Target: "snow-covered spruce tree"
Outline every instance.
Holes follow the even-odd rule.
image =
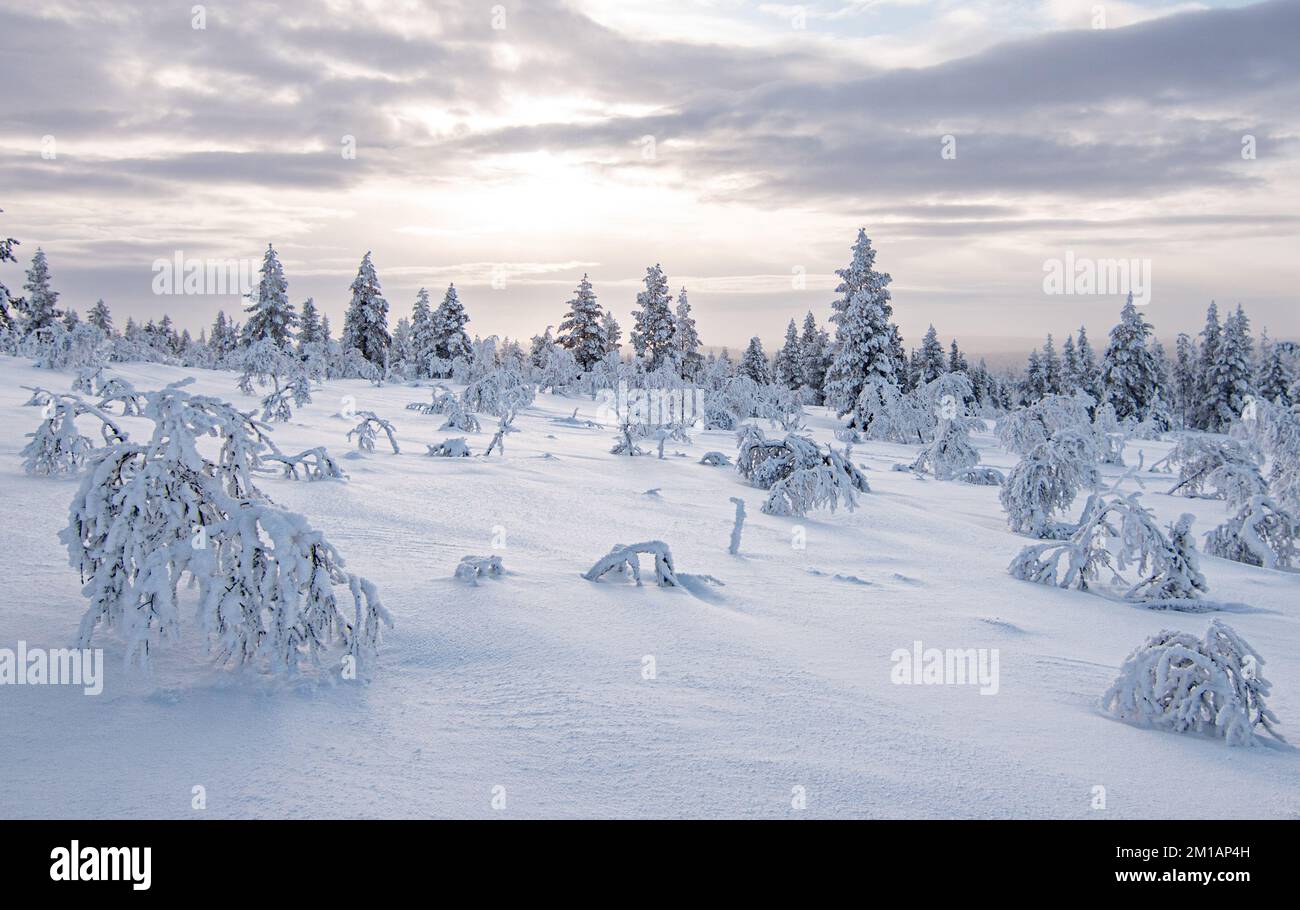
[[[1290,359],[1281,345],[1267,338],[1266,330],[1260,342],[1260,357],[1254,382],[1256,393],[1259,399],[1286,407],[1293,405],[1292,390],[1297,384],[1297,379]]]
[[[383,295],[376,271],[369,250],[363,258],[356,277],[351,286],[352,297],[345,316],[342,344],[343,349],[356,349],[366,361],[381,369],[387,362],[391,338],[388,328],[388,304]]]
[[[602,319],[602,328],[606,341],[606,354],[617,354],[621,346],[622,330],[616,318],[611,311],[606,310]]]
[[[704,358],[699,354],[700,340],[687,296],[686,288],[682,287],[679,293],[674,319],[673,340],[673,355],[682,378],[688,381],[695,381],[704,365]]]
[[[1216,355],[1207,381],[1206,420],[1205,430],[1222,431],[1241,415],[1248,400],[1253,397],[1252,368],[1252,341],[1249,330],[1249,323],[1242,307],[1238,306],[1236,310],[1225,319]]]
[[[792,390],[799,390],[804,384],[802,364],[802,356],[797,327],[795,322],[792,318],[788,324],[783,345],[776,355],[774,365],[774,379],[776,383]]]
[[[1264,701],[1271,691],[1271,684],[1262,676],[1263,658],[1230,627],[1215,618],[1210,623],[1203,641],[1188,633],[1165,630],[1151,637],[1127,657],[1118,677],[1101,699],[1102,708],[1121,720],[1144,727],[1179,733],[1189,732],[1224,739],[1228,746],[1251,746],[1262,740],[1257,728],[1280,741],[1284,741],[1273,727],[1280,722]]]
[[[1191,338],[1184,333],[1180,333],[1177,338],[1174,363],[1172,369],[1172,404],[1177,427],[1181,429],[1191,429],[1195,422],[1195,418],[1199,405],[1199,380],[1196,372],[1197,368],[1198,353]]]
[[[637,355],[644,360],[647,371],[655,371],[672,355],[675,323],[671,307],[671,296],[666,278],[660,264],[648,268],[644,281],[646,290],[637,294],[637,310],[633,310],[634,326],[630,337]]]
[[[919,382],[925,384],[933,382],[947,370],[944,353],[942,346],[938,339],[935,327],[931,324],[924,336],[918,355]]]
[[[418,292],[411,320],[411,332],[409,342],[413,358],[417,367],[417,378],[427,378],[431,376],[431,359],[436,356],[437,338],[434,328],[433,313],[427,288],[421,287]]]
[[[755,335],[750,341],[744,353],[737,369],[738,375],[746,377],[758,385],[767,385],[772,383],[773,379],[767,357],[763,350],[760,339]]]
[[[1149,345],[1152,327],[1142,317],[1133,302],[1131,291],[1121,312],[1121,320],[1112,330],[1109,344],[1102,362],[1102,383],[1106,400],[1112,404],[1120,420],[1134,419],[1140,421],[1148,417],[1155,402],[1159,386],[1157,365]]]
[[[107,336],[111,337],[115,334],[110,311],[101,297],[92,308],[88,316],[88,322]]]
[[[347,435],[349,441],[356,435],[359,451],[374,452],[378,431],[382,430],[386,435],[393,454],[400,454],[400,449],[396,440],[395,429],[390,422],[379,417],[372,411],[357,411],[354,416],[361,420]]]
[[[1090,396],[1094,402],[1101,402],[1104,398],[1101,374],[1101,368],[1097,361],[1095,353],[1087,336],[1086,327],[1079,326],[1077,347],[1079,363],[1078,390],[1084,392]]]
[[[809,312],[806,316],[802,326],[800,337],[800,361],[804,388],[812,390],[813,394],[806,401],[810,404],[821,404],[829,361],[830,338],[825,331],[818,328],[813,314]]]
[[[242,372],[237,384],[240,391],[250,396],[255,394],[254,387],[272,387],[261,401],[263,421],[286,422],[292,418],[292,408],[302,406],[311,402],[310,386],[311,382],[306,355],[298,357],[269,336],[258,339],[233,356]]]
[[[245,310],[248,315],[243,331],[243,341],[245,345],[267,340],[280,349],[289,347],[293,328],[297,319],[294,309],[287,296],[287,284],[281,264],[272,246],[269,242],[260,271],[260,280],[257,288],[249,296],[251,303]]]
[[[26,435],[32,440],[19,452],[24,460],[24,470],[28,475],[76,474],[96,453],[90,439],[79,432],[76,421],[79,416],[87,415],[98,420],[105,445],[110,446],[126,440],[127,435],[108,414],[84,401],[77,395],[56,393],[38,388],[30,388],[33,394],[28,404],[37,404],[42,407],[44,419],[34,432]]]
[[[74,499],[61,538],[86,583],[83,590],[90,602],[80,627],[79,647],[89,647],[98,626],[117,629],[126,639],[126,660],[147,667],[162,639],[175,639],[181,630],[178,588],[187,572],[198,585],[197,622],[218,662],[260,663],[272,671],[295,672],[304,656],[316,663],[335,637],[355,661],[365,661],[377,645],[381,624],[392,625],[372,583],[346,571],[340,554],[303,517],[271,505],[253,484],[252,474],[271,445],[263,426],[225,402],[190,393],[179,383],[146,394],[144,416],[155,424],[148,443],[117,442],[97,458]],[[199,451],[198,438],[214,436],[221,442],[215,462]],[[335,587],[347,588],[354,602],[346,614],[336,599]]]
[[[309,297],[304,301],[298,320],[297,350],[300,355],[306,353],[311,345],[320,346],[324,341],[320,315],[313,298]]]
[[[53,326],[64,314],[57,307],[59,294],[51,288],[51,277],[45,252],[39,246],[26,273],[24,288],[26,296],[19,301],[18,310],[23,316],[21,329],[24,335],[30,335]]]
[[[1198,365],[1198,404],[1195,425],[1198,429],[1214,430],[1219,427],[1219,402],[1214,380],[1215,364],[1219,356],[1219,349],[1222,338],[1222,327],[1219,320],[1217,303],[1212,301],[1207,310],[1206,323],[1200,335],[1200,355]]]
[[[1094,489],[1100,482],[1096,444],[1090,433],[1073,428],[1067,428],[1038,443],[1026,453],[1011,471],[1000,491],[1000,501],[1008,516],[1009,525],[1013,531],[1035,537],[1057,539],[1069,534],[1074,528],[1052,520],[1055,513],[1069,509],[1080,489]]]
[[[853,251],[853,259],[848,267],[837,271],[841,281],[835,292],[843,295],[832,303],[833,312],[831,319],[836,325],[834,354],[826,375],[825,396],[827,404],[841,417],[851,414],[850,426],[866,428],[868,424],[855,410],[863,389],[872,377],[897,384],[897,373],[900,365],[896,358],[890,294],[887,287],[892,279],[887,273],[877,272],[874,267],[876,253],[864,229],[860,229]]]
[[[588,276],[585,272],[572,299],[567,302],[568,310],[559,325],[558,343],[571,352],[583,372],[588,372],[603,359],[608,350],[608,343],[604,328],[604,312],[595,294]]]
[[[454,284],[450,284],[441,303],[434,312],[432,319],[433,333],[435,340],[435,354],[440,360],[450,363],[459,358],[470,359],[473,355],[472,345],[464,327],[470,320],[459,299]]]

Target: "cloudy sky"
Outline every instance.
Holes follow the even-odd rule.
[[[1199,327],[1208,300],[1243,305],[1276,336],[1300,338],[1300,50],[1300,1],[814,0],[803,5],[722,0],[531,0],[525,3],[332,0],[286,4],[225,0],[206,3],[0,0],[0,234],[19,238],[21,259],[43,246],[65,303],[84,311],[102,295],[118,316],[155,317],[165,310],[192,330],[240,306],[236,297],[152,295],[153,262],[162,257],[258,258],[270,240],[282,254],[295,304],[312,295],[338,327],[360,256],[371,249],[395,320],[425,284],[436,298],[454,280],[480,334],[529,335],[557,322],[582,271],[626,327],[645,266],[660,261],[674,287],[687,285],[705,343],[737,346],[754,333],[774,344],[791,315],[828,315],[835,279],[859,226],[866,226],[893,281],[897,317],[910,344],[931,324],[975,350],[998,351],[1084,323],[1097,335],[1113,324],[1119,297],[1044,295],[1044,262],[1058,257],[1147,259],[1153,286],[1147,314],[1163,337]],[[22,269],[7,265],[0,280],[18,288]]]

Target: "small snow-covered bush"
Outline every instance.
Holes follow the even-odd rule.
[[[468,555],[462,558],[454,573],[454,577],[473,586],[477,586],[480,578],[501,578],[505,572],[501,557],[495,555],[485,556]]]
[[[1188,633],[1165,630],[1151,637],[1126,659],[1115,682],[1102,697],[1102,707],[1120,720],[1147,727],[1181,733],[1189,732],[1221,738],[1230,746],[1252,746],[1260,740],[1258,728],[1280,741],[1284,741],[1273,727],[1280,722],[1264,701],[1271,691],[1271,685],[1260,673],[1265,660],[1230,627],[1218,620],[1211,620],[1203,641]]]
[[[811,509],[828,508],[833,512],[841,503],[851,511],[857,506],[856,493],[871,491],[866,477],[846,454],[842,455],[829,446],[825,451],[814,441],[798,434],[788,434],[781,440],[768,440],[758,426],[746,425],[738,433],[737,471],[755,486],[771,491],[761,509],[766,515],[803,516]]]
[[[534,387],[526,382],[517,369],[502,367],[470,383],[463,394],[462,402],[469,411],[485,413],[498,417],[507,417],[532,404],[535,397]]]
[[[481,431],[481,425],[477,418],[466,410],[459,400],[453,398],[451,406],[446,412],[446,421],[441,425],[440,430],[455,430],[476,433]]]
[[[435,445],[427,445],[427,455],[434,457],[467,457],[472,455],[464,437],[456,437],[447,439]]]
[[[615,445],[610,449],[611,454],[630,457],[645,456],[646,452],[634,443],[632,425],[624,423],[620,430],[621,435],[615,438]]]
[[[972,467],[958,473],[955,478],[960,482],[975,485],[999,486],[1005,483],[1005,476],[997,469],[990,467]]]
[[[299,471],[300,467],[306,480],[313,481],[332,479],[347,480],[347,475],[337,462],[328,453],[324,447],[317,447],[303,451],[296,455],[285,455],[281,453],[273,453],[262,456],[266,460],[283,464],[283,478],[296,480],[300,478]]]
[[[911,467],[917,474],[930,470],[938,480],[953,480],[979,463],[980,456],[970,441],[970,429],[982,422],[975,418],[954,417],[941,420],[938,431],[933,442],[920,453]]]
[[[657,584],[662,587],[671,587],[679,585],[675,572],[671,551],[664,541],[652,540],[629,545],[618,544],[606,555],[600,559],[582,576],[589,581],[597,581],[610,572],[626,577],[630,575],[638,587],[642,584],[639,557],[642,553],[654,556],[654,570]]]
[[[729,457],[723,453],[716,451],[705,452],[698,463],[710,466],[719,467],[730,466],[732,463]]]
[[[1207,554],[1251,565],[1273,569],[1290,569],[1296,565],[1300,554],[1297,544],[1300,539],[1300,520],[1274,500],[1264,495],[1257,495],[1250,498],[1231,519],[1207,533],[1205,548]]]
[[[395,428],[386,420],[379,418],[373,411],[357,411],[354,416],[360,418],[360,423],[346,434],[349,441],[356,435],[359,451],[374,452],[378,431],[381,430],[385,433],[394,454],[401,454],[395,435]]]
[[[1053,515],[1070,507],[1080,489],[1095,488],[1100,482],[1096,450],[1091,437],[1075,429],[1066,429],[1034,445],[1013,468],[1000,492],[1000,500],[1007,514],[1012,531],[1042,538],[1060,538],[1070,529],[1053,520]]]
[[[261,399],[262,421],[286,422],[292,418],[292,407],[311,403],[309,369],[306,360],[277,345],[266,337],[241,350],[236,355],[236,365],[242,370],[237,386],[245,395],[254,395],[254,387],[271,387],[269,393]]]

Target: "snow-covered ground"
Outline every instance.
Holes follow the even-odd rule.
[[[625,459],[608,454],[614,432],[555,423],[572,412],[595,419],[591,400],[545,395],[518,417],[503,458],[425,458],[425,445],[460,433],[438,432],[442,419],[405,411],[429,389],[331,381],[274,436],[286,452],[323,444],[343,456],[350,422],[335,416],[345,395],[396,424],[402,450],[341,459],[351,481],[303,483],[268,475],[261,487],[278,503],[305,514],[342,551],[350,569],[375,581],[393,618],[369,686],[308,674],[294,681],[210,665],[195,634],[163,651],[151,676],[121,669],[122,641],[102,633],[107,665],[103,695],[57,686],[0,686],[0,816],[9,817],[1036,817],[1300,817],[1300,757],[1292,748],[1227,748],[1223,742],[1138,729],[1102,715],[1095,705],[1128,652],[1161,627],[1203,633],[1210,616],[1167,613],[1013,580],[1005,567],[1027,541],[1008,532],[995,488],[936,482],[889,470],[915,450],[875,442],[854,448],[874,487],[856,511],[782,520],[759,513],[764,496],[729,469],[697,464],[705,451],[735,452],[734,434],[708,431],[666,449],[687,457]],[[6,577],[0,588],[0,647],[70,645],[85,606],[58,538],[77,480],[26,477],[17,453],[40,419],[21,384],[67,389],[71,378],[0,356],[0,538]],[[1300,728],[1300,577],[1203,557],[1213,599],[1250,604],[1252,612],[1219,614],[1263,654],[1283,734]],[[890,654],[919,640],[925,647],[999,649],[998,694],[982,696],[976,686],[892,684]],[[674,589],[586,581],[579,576],[612,546],[654,537],[670,544],[685,585]],[[231,374],[125,364],[112,370],[144,389],[194,374],[198,390],[253,408]],[[1198,535],[1223,519],[1223,503],[1167,497],[1168,479],[1153,477],[1143,498],[1164,523],[1190,510]],[[509,576],[470,587],[451,578],[462,555],[502,555]],[[746,499],[749,516],[739,557],[727,553],[735,495]],[[1015,461],[986,434],[976,438],[985,463],[1007,471]],[[813,408],[809,428],[829,441],[835,421]],[[469,444],[482,452],[496,423],[488,418]],[[1149,465],[1169,444],[1142,443]],[[206,810],[191,808],[196,785],[206,792]],[[1105,787],[1105,810],[1092,809],[1097,785]],[[792,546],[796,525],[806,529],[806,548]],[[150,425],[125,419],[137,434]]]

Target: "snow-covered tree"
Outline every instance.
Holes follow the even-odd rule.
[[[816,400],[808,400],[812,404],[820,403],[830,359],[829,351],[830,345],[829,337],[825,331],[817,327],[814,315],[810,311],[806,316],[802,326],[800,341],[802,379],[805,387],[815,390]]]
[[[1275,500],[1263,494],[1257,494],[1241,504],[1230,519],[1207,533],[1205,550],[1208,554],[1250,565],[1273,569],[1292,569],[1300,559],[1300,519],[1285,509]]]
[[[1230,627],[1216,619],[1211,621],[1203,641],[1188,633],[1164,630],[1153,636],[1131,654],[1121,668],[1119,676],[1102,697],[1102,707],[1117,718],[1132,724],[1178,733],[1195,733],[1224,739],[1228,746],[1253,746],[1261,739],[1257,729],[1283,742],[1273,726],[1280,722],[1264,701],[1272,687],[1262,674],[1264,659]]]
[[[947,368],[944,352],[941,344],[938,339],[935,327],[931,324],[924,336],[921,347],[918,353],[918,379],[921,384],[927,384],[935,380],[945,372]]]
[[[243,331],[243,340],[246,345],[267,339],[279,348],[288,348],[297,317],[287,295],[287,285],[282,266],[272,246],[269,242],[260,271],[260,280],[257,288],[248,296],[252,304],[244,310],[248,315]]]
[[[353,661],[365,661],[378,643],[380,625],[392,625],[372,582],[347,572],[340,554],[303,516],[274,507],[256,488],[252,476],[271,445],[263,426],[222,401],[188,392],[181,383],[145,395],[144,416],[155,424],[152,438],[142,445],[123,441],[110,446],[84,478],[70,508],[69,523],[60,536],[83,579],[90,603],[80,626],[79,647],[89,647],[97,627],[117,628],[126,639],[126,660],[148,666],[162,640],[176,638],[180,631],[179,588],[186,574],[197,584],[197,626],[220,662],[260,663],[275,671],[294,673],[305,656],[317,664],[333,639],[339,639]],[[198,439],[211,435],[219,441],[215,462],[200,451]],[[336,586],[353,595],[346,614],[336,599]]]
[[[1122,420],[1132,419],[1140,421],[1150,416],[1159,390],[1159,378],[1156,361],[1149,347],[1152,326],[1143,319],[1133,301],[1131,291],[1121,312],[1121,320],[1112,330],[1109,344],[1102,363],[1102,383],[1106,400],[1114,406],[1117,416]]]
[[[535,395],[533,387],[525,382],[517,369],[512,366],[503,366],[469,383],[463,395],[465,404],[472,411],[490,414],[497,417],[508,417],[533,402]]]
[[[1176,522],[1169,524],[1169,538],[1161,544],[1163,549],[1153,560],[1148,574],[1125,594],[1128,600],[1162,606],[1174,601],[1196,601],[1209,589],[1201,572],[1190,529],[1195,517],[1185,512]]]
[[[1212,301],[1207,310],[1206,323],[1200,335],[1200,357],[1198,365],[1199,390],[1196,426],[1201,429],[1212,429],[1220,426],[1219,402],[1214,384],[1214,372],[1222,336],[1222,328],[1218,315],[1217,303]]]
[[[788,324],[784,342],[775,359],[774,366],[774,380],[779,384],[792,390],[799,390],[804,384],[801,349],[795,320],[791,319]]]
[[[755,335],[750,341],[737,369],[738,375],[746,377],[760,385],[771,384],[773,380],[769,363],[759,338]]]
[[[1289,406],[1293,404],[1291,392],[1296,385],[1297,379],[1291,360],[1284,351],[1283,347],[1270,339],[1265,331],[1262,335],[1260,345],[1260,357],[1254,382],[1256,393],[1260,399],[1284,406]]]
[[[1096,443],[1090,434],[1075,428],[1067,428],[1034,445],[1013,468],[1000,492],[1000,500],[1007,513],[1012,531],[1042,538],[1058,538],[1071,529],[1053,520],[1053,515],[1068,509],[1081,489],[1094,489],[1100,482]]]
[[[666,278],[660,264],[648,268],[644,281],[645,290],[637,295],[637,310],[633,311],[634,323],[631,340],[637,355],[644,359],[646,370],[652,372],[658,369],[672,353],[675,330],[675,322],[671,306],[671,296]]]
[[[92,308],[88,316],[88,322],[109,337],[115,335],[110,311],[101,297]]]
[[[674,319],[673,340],[673,354],[682,378],[693,382],[699,375],[705,361],[699,351],[700,341],[687,296],[686,288],[682,287],[679,293]]]
[[[369,250],[363,258],[356,277],[351,286],[352,297],[345,316],[342,345],[345,350],[355,348],[368,363],[381,368],[387,363],[391,339],[388,328],[388,303],[384,297]]]
[[[1249,322],[1242,307],[1238,306],[1224,321],[1221,336],[1206,384],[1206,422],[1204,428],[1210,431],[1220,431],[1230,426],[1242,413],[1247,401],[1253,397],[1252,369],[1253,343],[1249,330]]]
[[[1093,349],[1087,336],[1086,327],[1080,326],[1078,333],[1077,351],[1078,359],[1078,378],[1077,385],[1078,389],[1088,394],[1096,402],[1101,402],[1104,397],[1100,367]]]
[[[232,353],[238,346],[238,332],[227,319],[223,311],[219,311],[214,322],[209,339],[209,345],[217,362]],[[127,338],[131,335],[128,322]]]
[[[622,331],[620,325],[611,311],[606,310],[602,318],[602,328],[606,343],[606,353],[617,353],[621,347]]]
[[[1177,339],[1171,377],[1172,389],[1172,402],[1178,426],[1183,429],[1190,429],[1194,424],[1199,407],[1199,380],[1197,372],[1198,353],[1191,338],[1184,333],[1180,333]]]
[[[835,353],[827,373],[825,390],[826,402],[842,417],[853,412],[868,380],[875,377],[897,384],[898,366],[889,290],[890,275],[874,270],[876,253],[864,229],[860,229],[853,251],[853,259],[848,267],[837,271],[841,281],[835,291],[842,296],[832,303],[834,312],[830,319],[836,323]],[[849,426],[866,426],[860,415],[853,413]]]
[[[450,363],[459,358],[470,359],[473,355],[472,345],[464,327],[470,320],[459,299],[454,284],[450,284],[441,303],[434,312],[432,319],[432,327],[435,340],[434,353],[443,362]],[[436,375],[448,375],[448,373],[440,373]]]
[[[310,345],[322,346],[325,340],[322,330],[320,315],[313,298],[309,297],[303,303],[298,322],[297,350],[299,354],[305,353]]]
[[[51,326],[63,315],[56,305],[60,294],[51,288],[51,278],[46,256],[42,249],[38,248],[27,271],[24,289],[28,294],[20,300],[18,308],[24,317],[22,329],[28,335]]]
[[[573,298],[567,304],[569,308],[559,326],[558,343],[571,352],[583,372],[590,371],[608,352],[608,341],[605,336],[604,323],[605,313],[598,301],[587,274],[584,273]]]

